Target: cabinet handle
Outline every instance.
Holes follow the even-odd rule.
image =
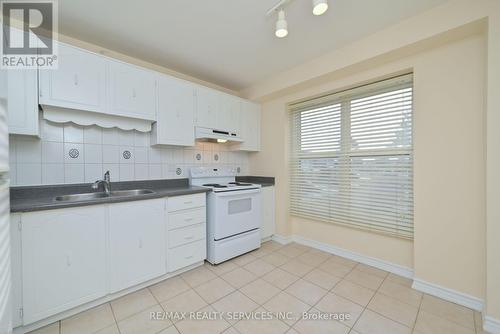
[[[74,85],[78,85],[78,76],[76,73],[74,76]]]
[[[193,255],[189,256],[186,256],[185,259],[189,259],[193,258]]]
[[[71,259],[69,255],[67,255],[66,259],[66,263],[69,268],[71,265]]]
[[[137,90],[133,89],[132,96],[134,98],[136,98],[136,91]]]
[[[194,236],[190,236],[183,238],[186,240],[190,240],[194,238]]]
[[[139,248],[142,249],[143,247],[143,243],[141,239],[139,239]]]
[[[188,201],[183,203],[185,204],[185,205],[194,203],[192,201]]]
[[[192,221],[194,219],[192,218],[186,218],[185,221],[186,222]]]

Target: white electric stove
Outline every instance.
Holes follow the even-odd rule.
[[[197,186],[209,187],[213,190],[207,194],[207,260],[213,264],[217,264],[260,247],[261,240],[260,236],[261,220],[261,185],[235,181],[236,169],[229,167],[212,168],[208,167],[195,167],[190,169],[190,184]]]

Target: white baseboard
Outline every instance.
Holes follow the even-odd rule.
[[[283,245],[285,245],[293,241],[293,236],[283,236],[275,234],[271,237],[272,240],[277,242]]]
[[[500,320],[486,315],[484,318],[483,325],[483,330],[489,333],[494,334],[500,334]]]
[[[483,300],[473,296],[468,295],[458,291],[447,288],[431,283],[422,280],[414,277],[412,288],[419,291],[429,294],[454,303],[467,307],[480,312],[483,310],[484,304]]]
[[[336,255],[343,257],[390,272],[407,278],[413,278],[413,269],[396,264],[383,260],[367,256],[325,243],[309,239],[295,235],[285,237],[278,235],[273,235],[273,240],[282,244],[286,244],[291,242],[295,242],[301,244]]]

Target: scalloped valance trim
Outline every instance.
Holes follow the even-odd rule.
[[[100,127],[109,128],[117,127],[123,130],[135,130],[143,132],[147,132],[151,131],[152,121],[138,119],[104,114],[94,112],[63,108],[44,105],[42,107],[43,115],[42,117],[46,120],[57,123],[66,123],[71,122],[83,126],[87,126],[96,125]]]

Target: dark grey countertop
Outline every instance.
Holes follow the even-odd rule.
[[[88,193],[93,192],[90,184],[55,185],[12,187],[10,189],[10,204],[11,212],[25,212],[45,210],[91,205],[131,201],[151,199],[192,194],[208,192],[210,190],[202,187],[190,186],[188,179],[173,179],[169,180],[134,181],[120,182],[112,182],[112,190],[149,189],[154,191],[154,193],[134,196],[124,196],[103,198],[74,202],[65,202],[55,201],[55,197],[63,195],[81,193]]]
[[[275,184],[275,179],[274,177],[256,176],[236,176],[236,181],[242,182],[246,182],[250,183],[259,184],[263,187],[274,186]]]

